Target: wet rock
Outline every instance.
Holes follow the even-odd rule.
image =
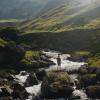
[[[78,71],[79,74],[84,74],[82,75],[87,74],[88,74],[88,70],[87,67],[83,66],[79,68]]]
[[[1,87],[0,88],[0,97],[6,96],[10,96],[12,92],[12,90],[7,86],[3,87],[5,86]]]
[[[84,65],[83,66],[79,68],[78,73],[80,74],[84,74],[82,75],[87,74],[95,74],[98,69],[95,67],[91,67]]]
[[[35,73],[31,74],[27,77],[25,84],[25,86],[28,86],[26,87],[36,85],[38,84],[38,81],[36,77]]]
[[[98,70],[97,68],[96,75],[97,81],[99,81],[100,83],[100,67]]]
[[[73,55],[73,56],[67,58],[68,60],[76,62],[84,62],[84,58],[80,56]]]
[[[33,60],[32,63],[33,64],[29,67],[34,68],[39,68],[39,64],[38,61]]]
[[[13,99],[21,98],[19,99],[23,100],[27,99],[29,94],[27,92],[24,87],[24,86],[19,85],[21,84],[16,83],[14,84],[13,85],[13,90],[12,95]]]
[[[12,81],[16,78],[12,75],[9,75],[7,78],[8,81]]]
[[[44,55],[41,55],[40,58],[41,60],[48,61],[48,57]]]
[[[98,69],[95,67],[88,67],[88,73],[93,74],[95,74]]]
[[[9,83],[7,79],[4,79],[0,78],[0,86],[9,85]]]
[[[39,68],[44,68],[49,67],[50,64],[48,62],[41,60],[39,60]]]
[[[71,93],[72,95],[73,89],[71,85],[70,86],[71,80],[68,74],[67,73],[67,72],[62,71],[64,72],[58,71],[51,71],[53,72],[48,72],[44,80],[43,81],[42,86],[41,84],[41,89],[42,93],[45,98],[53,99],[60,98],[66,98],[70,97]]]
[[[100,99],[100,86],[90,86],[86,88],[86,92],[89,98],[96,98]]]
[[[80,84],[84,87],[86,87],[90,85],[95,85],[97,82],[96,77],[97,76],[93,75],[89,74],[91,75],[82,75],[78,77]]]
[[[36,71],[36,76],[38,80],[42,81],[46,75],[46,71],[44,69],[40,69]]]
[[[81,85],[78,79],[75,79],[74,81],[76,88],[77,89],[81,89]]]
[[[19,68],[24,70],[27,69],[25,70],[29,69],[27,70],[35,68],[39,68],[39,64],[38,61],[34,60],[30,61],[25,60],[27,61],[23,61],[22,60],[21,65],[23,67]]]
[[[45,61],[49,63],[49,65],[54,65],[56,64],[52,61],[48,59],[50,58],[44,55],[43,55],[40,57],[42,61]]]
[[[23,76],[27,75],[27,72],[25,71],[23,71],[19,73],[21,74],[19,75]]]
[[[13,100],[13,98],[8,96],[9,97],[0,97],[0,100]]]
[[[69,100],[80,100],[81,99],[80,96],[74,96],[68,99]]]

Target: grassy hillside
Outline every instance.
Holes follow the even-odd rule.
[[[89,29],[86,30],[82,29],[77,29],[77,30],[62,32],[54,32],[56,33],[50,32],[39,32],[35,33],[25,34],[20,37],[20,41],[30,45],[31,44],[35,44],[43,48],[48,48],[56,50],[65,51],[63,52],[71,51],[69,52],[76,51],[80,51],[80,50],[84,51],[99,52],[100,50],[100,45],[99,47],[100,39],[100,29],[91,29],[93,30]]]
[[[100,12],[99,14],[100,8],[100,1],[98,0],[92,1],[94,2],[89,3],[89,0],[85,0],[85,1],[80,0],[79,2],[76,0],[72,1],[63,0],[61,3],[59,0],[57,2],[61,4],[57,5],[53,5],[53,7],[51,7],[50,3],[49,5],[44,7],[49,8],[43,12],[40,16],[29,20],[20,24],[19,28],[24,31],[24,33],[21,38],[23,42],[30,44],[34,43],[37,45],[38,45],[43,48],[48,48],[63,51],[81,51],[79,50],[86,51],[95,52],[95,53],[100,51],[100,45],[99,47],[100,39]],[[54,1],[51,0],[52,4],[53,4]]]
[[[25,22],[19,27],[23,30],[28,31],[40,31],[55,32],[70,31],[78,29],[95,29],[99,27],[100,23],[100,12],[99,14],[100,6],[100,2],[98,1],[92,3],[91,4],[85,5],[80,5],[74,6],[76,5],[69,5],[65,2],[64,4],[64,2],[59,5],[55,5],[55,7],[52,7],[52,8],[45,11],[45,13],[43,13],[38,17],[34,18],[30,20],[25,23]],[[52,6],[49,5],[47,8]]]

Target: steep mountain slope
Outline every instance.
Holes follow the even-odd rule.
[[[25,43],[30,44],[34,44],[34,43],[42,48],[48,48],[56,50],[65,51],[78,51],[82,50],[85,51],[96,52],[94,53],[100,52],[100,45],[99,47],[100,41],[100,12],[99,14],[100,8],[100,1],[98,0],[75,0],[53,0],[53,1],[51,0],[51,3],[48,2],[45,6],[45,9],[47,10],[42,9],[40,14],[39,17],[34,18],[22,23],[21,22],[20,28],[26,32],[27,33],[22,35],[20,40]],[[56,2],[58,3],[53,3]]]
[[[100,1],[98,0],[90,1],[92,0],[83,0],[85,1],[81,0],[58,0],[54,1],[56,0],[51,1],[53,0],[49,1],[45,6],[45,9],[42,9],[41,12],[43,12],[38,14],[40,14],[39,17],[34,18],[27,22],[21,25],[21,28],[29,31],[30,30],[47,31],[54,31],[59,32],[72,30],[77,29],[86,29],[95,28],[99,27],[100,21],[99,22],[100,18],[100,12],[99,14],[100,6]]]

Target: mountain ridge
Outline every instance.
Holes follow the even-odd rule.
[[[88,24],[93,22],[93,20],[98,20],[100,16],[99,12],[100,8],[100,2],[97,0],[95,0],[96,4],[94,3],[83,5],[74,6],[70,6],[65,3],[62,3],[62,4],[58,6],[58,5],[51,9],[47,11],[38,17],[35,18],[30,20],[29,22],[25,23],[20,27],[24,30],[25,28],[25,31],[30,30],[46,31],[60,31],[58,32],[64,31],[68,31],[69,28],[71,28],[75,27],[75,30],[77,26],[79,29],[81,25],[81,28]],[[70,26],[72,27],[69,27]]]

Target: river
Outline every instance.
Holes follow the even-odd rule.
[[[43,51],[44,54],[47,54],[45,55],[51,58],[49,59],[55,63],[55,65],[49,66],[51,67],[44,69],[47,71],[57,70],[61,69],[59,70],[64,70],[68,71],[77,70],[81,67],[83,67],[81,66],[87,63],[83,62],[75,62],[67,60],[68,56],[69,57],[71,56],[68,54],[62,54],[61,57],[61,67],[58,67],[57,64],[57,60],[56,59],[59,53],[60,52],[50,51],[49,52]],[[26,87],[26,91],[30,94],[29,99],[26,100],[32,100],[33,94],[37,96],[38,95],[41,93],[40,89],[41,91],[41,81],[38,85],[34,85],[30,87]],[[83,90],[77,90],[75,84],[74,86],[73,89],[74,87],[73,95],[76,96],[80,96],[81,99],[79,100],[89,100],[87,97],[87,96]],[[29,74],[28,72],[26,76],[21,76],[21,72],[19,75],[16,75],[17,79],[19,79],[19,83],[24,83],[26,80]],[[70,74],[70,76],[73,81],[77,79],[77,74]]]

